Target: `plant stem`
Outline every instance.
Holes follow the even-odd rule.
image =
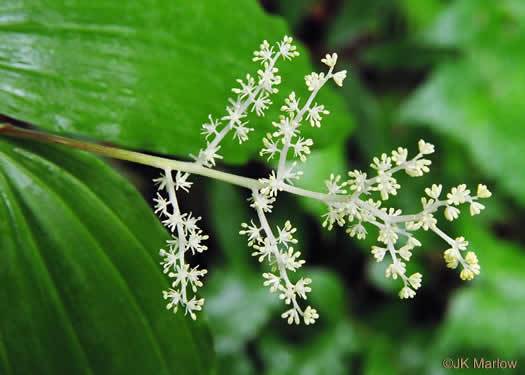
[[[61,145],[106,156],[113,158],[137,163],[158,168],[163,170],[167,168],[173,170],[178,170],[189,173],[208,177],[223,181],[252,190],[257,190],[263,187],[262,183],[255,179],[240,176],[204,167],[194,162],[185,162],[112,147],[95,144],[71,139],[37,131],[25,129],[7,124],[0,124],[0,134],[21,138]],[[330,200],[331,197],[325,194],[310,191],[284,184],[283,190],[295,194],[323,201]]]
[[[170,159],[117,148],[84,142],[41,132],[21,128],[6,124],[0,124],[0,133],[5,135],[61,145],[118,159],[137,163],[158,168],[163,170],[167,168],[204,176],[228,182],[232,184],[251,189],[256,189],[260,188],[260,184],[257,180],[215,170],[201,166],[196,163],[180,161]]]
[[[0,126],[0,134],[21,138],[61,145],[113,158],[137,163],[165,170],[167,169],[180,171],[212,178],[252,190],[259,190],[264,187],[263,183],[256,179],[241,176],[204,167],[197,162],[185,162],[112,147],[95,144],[71,139],[55,135],[22,128],[3,123]],[[304,189],[283,183],[281,186],[283,191],[293,194],[321,201],[326,204],[337,202],[347,202],[353,199],[354,195],[330,195]],[[357,198],[357,204],[370,211],[384,221],[393,223],[411,221],[417,221],[426,210],[414,215],[405,215],[390,217],[384,212]],[[434,204],[432,212],[438,207],[446,204],[440,201]]]

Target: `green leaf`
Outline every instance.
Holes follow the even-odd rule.
[[[387,336],[377,334],[371,342],[371,345],[366,354],[364,367],[362,373],[366,375],[380,375],[386,373],[396,375],[402,373],[401,368],[404,364],[395,356],[399,355],[398,347],[394,346]]]
[[[343,7],[338,13],[327,34],[326,45],[338,48],[363,36],[381,34],[384,24],[396,8],[390,1],[384,0],[369,0],[371,1],[345,2]]]
[[[336,273],[322,268],[309,268],[303,271],[303,277],[307,277],[312,279],[311,286],[312,290],[308,297],[308,304],[311,304],[319,313],[320,319],[334,323],[343,320],[349,304],[349,299],[346,295],[343,281],[338,276]]]
[[[436,62],[442,57],[443,53],[427,47],[421,47],[417,41],[407,40],[395,40],[393,41],[386,41],[370,48],[365,51],[362,56],[362,60],[367,64],[371,65],[377,69],[386,71],[398,69],[403,70],[419,70],[424,69]]]
[[[525,132],[522,125],[525,114],[523,86],[525,79],[525,51],[523,47],[525,39],[525,6],[512,1],[492,2],[493,6],[485,8],[475,1],[462,1],[445,11],[447,22],[439,19],[432,35],[437,34],[442,36],[442,44],[456,45],[463,49],[463,56],[455,60],[446,62],[440,65],[422,87],[418,89],[401,110],[401,117],[405,122],[424,124],[447,136],[452,137],[467,148],[480,170],[494,179],[498,185],[525,206],[525,184],[518,171],[522,169],[522,161],[525,157]],[[472,27],[463,32],[464,19],[475,20],[480,28]],[[503,28],[501,19],[505,14],[508,21]],[[468,13],[465,8],[473,11]]]
[[[1,5],[0,38],[0,113],[58,132],[83,134],[129,147],[182,156],[198,152],[205,142],[200,133],[202,123],[208,121],[208,113],[218,118],[226,115],[227,98],[232,96],[231,87],[238,85],[234,80],[255,73],[260,66],[251,61],[252,53],[265,38],[272,43],[281,40],[289,31],[282,19],[266,15],[256,0],[242,1],[232,7],[230,0],[200,0],[169,2],[158,0],[76,0],[69,1],[49,0],[42,4],[27,0],[4,0]],[[304,49],[298,48],[304,56],[278,64],[283,81],[279,96],[274,97],[274,105],[265,118],[255,119],[251,124],[256,130],[249,141],[241,147],[228,137],[221,150],[226,162],[240,163],[255,155],[261,147],[261,137],[272,129],[271,120],[278,120],[280,104],[292,89],[304,98],[307,94],[303,76],[312,70]],[[305,126],[304,135],[310,138],[315,131],[316,142],[321,145],[331,143],[334,132],[344,137],[353,128],[352,120],[347,114],[340,98],[328,88],[321,92],[317,101],[325,105],[333,113],[320,131]]]
[[[502,0],[498,1],[484,0],[460,0],[451,3],[439,15],[436,20],[424,33],[424,41],[428,44],[441,47],[470,47],[474,45],[483,46],[496,44],[504,39],[511,38],[516,34],[523,32],[525,15],[525,4],[520,0]]]
[[[348,360],[350,355],[356,350],[357,342],[357,335],[353,326],[347,320],[341,320],[336,324],[324,330],[317,335],[309,339],[305,345],[292,345],[283,341],[276,335],[264,337],[261,345],[263,358],[268,368],[266,374],[270,375],[291,374],[303,375],[316,374],[330,375],[347,374],[349,366]]]
[[[439,12],[443,7],[443,3],[439,0],[428,0],[424,2],[417,0],[401,0],[400,6],[409,25],[412,29],[416,31],[423,27],[428,26],[436,17]]]
[[[247,237],[239,234],[243,222],[249,223],[252,218],[256,215],[254,210],[250,208],[246,198],[240,192],[238,188],[221,181],[212,181],[209,185],[209,193],[211,204],[211,220],[216,236],[226,260],[229,266],[237,272],[244,273],[248,271],[255,272],[255,268],[256,260],[250,256],[252,250],[247,244]]]
[[[135,189],[96,158],[82,153],[59,150],[42,144],[10,142],[2,139],[0,143],[0,279],[0,299],[5,302],[0,312],[0,369],[7,374],[158,374],[181,373],[209,374],[214,362],[210,337],[204,323],[191,321],[181,313],[176,315],[166,311],[160,291],[169,286],[158,265],[157,250],[168,236]]]
[[[316,4],[316,0],[289,0],[285,1],[279,2],[279,14],[283,16],[291,27],[295,28],[300,25],[300,22],[307,18],[312,11]]]
[[[241,351],[244,346],[249,340],[253,340],[258,337],[264,325],[273,317],[277,306],[282,304],[277,294],[271,294],[263,284],[261,273],[249,273],[241,274],[233,269],[215,269],[211,275],[204,293],[206,300],[206,311],[209,316],[217,353],[222,356],[227,355],[232,355]]]

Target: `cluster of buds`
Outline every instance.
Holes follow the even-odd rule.
[[[411,258],[413,249],[422,245],[413,233],[421,229],[433,231],[451,246],[444,255],[448,267],[455,268],[462,264],[461,279],[470,280],[481,271],[474,251],[467,251],[463,258],[468,242],[461,237],[453,240],[437,226],[436,211],[443,206],[445,219],[452,221],[457,218],[460,212],[457,206],[469,203],[471,216],[477,214],[485,207],[477,200],[491,197],[486,185],[480,185],[474,197],[464,184],[454,188],[441,200],[442,185],[433,185],[425,190],[426,197],[421,198],[422,212],[403,216],[400,209],[381,207],[384,201],[397,194],[400,186],[394,175],[401,170],[413,178],[428,172],[431,161],[425,157],[434,152],[434,146],[422,140],[418,143],[419,151],[412,159],[408,159],[408,150],[401,147],[373,159],[371,167],[376,175],[370,177],[364,172],[356,170],[348,172],[348,180],[332,174],[325,183],[327,192],[323,193],[305,190],[292,185],[303,175],[298,169],[299,162],[305,162],[313,145],[313,139],[301,137],[301,126],[306,123],[313,127],[320,127],[324,116],[330,114],[324,105],[314,102],[319,90],[330,80],[341,87],[347,74],[346,70],[334,71],[338,55],[329,53],[320,61],[328,67],[328,72],[314,73],[305,76],[306,89],[309,94],[303,105],[295,91],[289,94],[281,108],[282,114],[278,122],[273,122],[274,131],[264,137],[260,155],[269,159],[278,158],[277,167],[267,177],[256,180],[221,172],[219,179],[251,189],[250,206],[256,211],[256,218],[241,224],[240,234],[246,236],[254,257],[267,264],[268,270],[263,273],[263,283],[272,293],[276,293],[287,307],[281,316],[290,324],[313,324],[320,316],[310,305],[303,306],[311,289],[312,279],[305,277],[292,282],[290,273],[294,273],[306,262],[300,258],[301,252],[296,250],[297,241],[294,237],[296,230],[289,221],[273,229],[268,220],[278,196],[282,191],[319,200],[327,205],[328,211],[323,217],[323,226],[330,230],[336,225],[341,226],[348,224],[347,234],[362,240],[368,235],[365,225],[374,225],[379,228],[378,241],[381,245],[372,247],[372,255],[380,263],[388,253],[392,262],[386,267],[385,276],[404,281],[399,294],[400,298],[412,298],[421,285],[422,275],[418,272],[406,275],[406,264]],[[204,304],[204,299],[196,297],[197,289],[203,285],[201,279],[208,271],[186,264],[186,254],[205,251],[207,247],[201,243],[208,238],[196,225],[200,218],[179,211],[176,194],[178,190],[189,191],[192,183],[188,181],[189,172],[217,178],[219,172],[211,170],[222,157],[219,153],[221,140],[231,131],[239,143],[246,141],[251,131],[247,117],[250,111],[261,117],[271,104],[270,96],[278,91],[276,87],[281,81],[276,64],[279,59],[290,60],[299,55],[289,36],[274,46],[264,41],[252,60],[262,65],[254,78],[248,74],[232,91],[236,96],[226,108],[226,115],[217,120],[210,115],[202,127],[207,143],[192,163],[181,163],[174,180],[170,168],[165,169],[164,175],[155,180],[160,190],[167,193],[168,199],[158,194],[155,211],[161,216],[163,224],[173,233],[173,239],[167,242],[167,248],[160,251],[164,272],[173,279],[172,288],[164,292],[168,308],[176,312],[180,304],[194,320]],[[377,192],[379,199],[370,198]]]

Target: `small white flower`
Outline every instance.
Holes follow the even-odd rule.
[[[458,218],[459,216],[460,210],[453,206],[447,206],[445,209],[444,214],[445,218],[450,221],[452,221]]]
[[[243,142],[248,140],[248,136],[249,132],[253,131],[255,129],[246,127],[247,123],[249,122],[245,122],[232,127],[235,129],[233,137],[235,139],[236,137],[241,145]]]
[[[431,188],[427,188],[426,187],[425,192],[429,197],[437,200],[438,199],[440,195],[442,190],[442,186],[441,184],[439,185],[433,184]]]
[[[280,122],[272,122],[272,125],[278,129],[278,131],[274,132],[273,135],[275,137],[283,136],[284,138],[289,140],[296,136],[299,132],[298,128],[299,124],[295,120],[284,116],[280,116]]]
[[[254,52],[254,56],[253,60],[254,62],[261,61],[261,63],[265,63],[269,62],[272,58],[274,53],[273,49],[265,39],[262,44],[260,46],[260,50]]]
[[[282,176],[282,180],[286,182],[287,184],[292,185],[294,181],[292,180],[297,180],[303,175],[303,171],[295,170],[298,163],[294,161],[290,164],[284,166]]]
[[[166,250],[162,249],[159,251],[160,257],[161,255],[164,259],[159,263],[163,266],[163,272],[168,273],[172,268],[174,271],[178,260],[176,251],[177,247],[173,246],[169,246],[169,251],[164,251]]]
[[[385,277],[387,278],[392,277],[392,279],[396,280],[398,276],[400,276],[404,275],[406,271],[406,267],[405,263],[397,261],[394,261],[394,263],[390,264],[387,268],[385,272]]]
[[[398,149],[392,151],[392,160],[397,164],[395,165],[400,165],[407,161],[408,151],[406,148],[398,147]]]
[[[413,248],[417,246],[418,247],[422,246],[421,242],[414,237],[409,237],[408,242],[409,246],[410,244],[411,248]]]
[[[175,212],[173,213],[168,215],[167,219],[166,219],[161,222],[173,232],[178,224],[183,224],[183,220],[186,215],[187,214],[182,214],[182,216],[179,212]]]
[[[185,315],[188,313],[193,320],[196,320],[196,315],[193,311],[201,311],[205,300],[204,298],[198,299],[194,296],[191,300],[187,302],[186,307]]]
[[[285,304],[289,304],[296,299],[295,294],[296,294],[295,289],[293,285],[289,285],[286,287],[281,286],[283,285],[279,285],[279,290],[281,290],[281,294],[279,296],[280,300],[284,300]]]
[[[430,154],[434,152],[435,150],[434,145],[425,142],[424,140],[420,139],[418,143],[419,150],[421,154]]]
[[[269,93],[276,93],[279,91],[272,86],[281,84],[281,77],[277,75],[278,69],[274,67],[275,68],[270,68],[267,62],[264,65],[264,70],[258,70],[257,73],[259,77],[258,85],[264,90]]]
[[[468,251],[465,257],[465,261],[469,264],[471,265],[478,264],[478,259],[476,255],[473,251]]]
[[[413,298],[415,295],[416,294],[414,290],[407,286],[404,286],[399,293],[399,297],[402,299],[404,299]]]
[[[157,178],[153,179],[154,184],[159,186],[156,188],[159,190],[161,190],[165,189],[168,185],[171,179],[166,176],[165,174],[161,173],[161,176]]]
[[[367,232],[364,226],[359,223],[347,229],[346,231],[350,236],[351,237],[355,237],[360,240],[365,239],[367,234]]]
[[[395,227],[390,225],[385,225],[387,226],[382,227],[379,232],[378,241],[382,242],[386,244],[391,243],[396,243],[398,238],[398,235]]]
[[[291,113],[291,114],[300,112],[299,111],[299,101],[296,97],[295,92],[292,92],[289,96],[289,97],[285,99],[285,103],[286,104],[281,107],[281,111]]]
[[[251,112],[255,111],[258,117],[264,116],[264,111],[269,108],[269,107],[272,103],[273,102],[269,99],[269,95],[266,93],[261,93],[258,97],[258,98],[253,101]]]
[[[463,203],[468,199],[470,198],[470,190],[466,188],[466,184],[462,184],[457,187],[458,188],[454,187],[452,188],[450,193],[447,194],[448,201],[446,202],[449,204],[453,204],[457,206],[458,205]]]
[[[258,208],[262,210],[264,212],[269,212],[273,209],[273,205],[272,204],[275,200],[275,198],[273,198],[259,192],[254,192],[249,200],[253,203],[249,205],[253,208]]]
[[[295,322],[297,325],[300,323],[300,320],[298,311],[294,308],[292,308],[283,313],[281,316],[283,319],[287,319],[288,324],[290,324],[290,325]]]
[[[384,258],[385,254],[387,250],[388,249],[376,246],[372,246],[372,253],[377,262],[381,262]]]
[[[367,174],[358,170],[356,170],[348,172],[348,174],[351,178],[347,183],[350,187],[350,189],[358,192],[365,192],[367,185]]]
[[[331,174],[329,180],[325,180],[325,184],[327,188],[328,192],[329,195],[346,194],[346,190],[343,189],[343,188],[345,184],[339,184],[341,177],[340,175],[334,176],[334,174]]]
[[[190,233],[194,232],[199,231],[199,229],[196,223],[202,219],[202,217],[198,217],[192,216],[192,215],[191,211],[184,220],[183,218],[183,223],[186,233]]]
[[[460,250],[466,250],[467,247],[469,243],[463,236],[462,236],[455,238],[455,243],[456,247]]]
[[[336,222],[339,226],[343,226],[345,222],[344,218],[345,214],[343,210],[338,206],[333,204],[329,204],[328,207],[328,213],[324,214],[325,219],[322,224],[323,227],[327,227],[328,230],[332,230],[334,222],[335,224]]]
[[[298,295],[303,299],[307,299],[306,293],[307,293],[311,292],[311,288],[307,285],[311,284],[312,280],[309,278],[304,278],[306,279],[301,278],[296,284],[295,286],[295,290]]]
[[[251,220],[250,225],[246,223],[242,223],[241,226],[243,228],[239,233],[242,235],[247,235],[248,237],[248,245],[251,246],[255,243],[260,243],[262,242],[262,238],[261,233],[262,228],[257,226],[253,223],[253,220]]]
[[[480,198],[487,198],[491,197],[492,193],[488,190],[487,186],[482,184],[479,184],[477,190],[477,196]]]
[[[412,253],[410,250],[413,248],[409,246],[408,244],[404,246],[400,248],[399,247],[398,253],[404,260],[409,261],[412,255]]]
[[[310,155],[310,148],[313,144],[313,140],[311,139],[304,139],[303,137],[299,137],[298,140],[290,145],[293,148],[294,152],[294,157],[298,157],[302,162],[306,162],[306,155]]]
[[[427,159],[420,159],[416,160],[408,161],[405,165],[405,171],[409,176],[414,177],[419,177],[426,173],[430,170],[428,166],[431,165],[431,161]]]
[[[325,81],[325,78],[324,73],[317,73],[313,72],[309,75],[305,76],[305,81],[309,91],[312,91],[317,90],[322,87]]]
[[[269,286],[270,288],[270,292],[273,293],[279,289],[281,278],[277,276],[272,273],[263,273],[263,277],[267,280],[264,282],[264,286]]]
[[[447,267],[453,269],[457,268],[457,267],[459,263],[458,252],[457,250],[453,248],[448,248],[444,253],[444,258],[447,264]]]
[[[345,69],[334,74],[333,77],[334,82],[340,87],[342,87],[343,86],[343,82],[347,75],[347,71]]]
[[[266,137],[263,140],[264,147],[263,148],[260,152],[260,156],[264,156],[265,154],[269,154],[268,159],[269,160],[273,158],[275,154],[280,152],[278,145],[278,140],[273,139],[271,134],[269,132]]]
[[[288,36],[285,36],[282,42],[278,43],[279,51],[283,58],[289,60],[297,56],[299,56],[299,52],[296,51],[296,46],[291,44],[293,42],[293,38]]]
[[[153,199],[155,203],[155,214],[167,215],[168,213],[168,207],[171,203],[165,199],[158,193],[157,194],[157,198]]]
[[[167,300],[169,300],[169,302],[166,306],[167,310],[173,309],[173,312],[176,313],[178,309],[178,305],[181,300],[181,296],[179,292],[171,288],[167,290],[169,291],[163,291],[163,298]]]
[[[316,126],[319,127],[321,126],[321,121],[322,119],[321,114],[327,115],[330,113],[329,111],[324,109],[324,105],[317,105],[317,102],[313,107],[308,109],[308,113],[305,120],[309,121],[312,127]]]
[[[429,213],[425,213],[421,218],[420,220],[421,226],[424,228],[422,229],[426,231],[429,229],[433,229],[435,226],[437,222],[437,219],[434,218],[433,214]]]
[[[375,169],[379,172],[384,172],[388,170],[392,167],[391,159],[387,154],[383,153],[381,156],[381,159],[380,159],[376,157],[373,158],[373,163],[369,165],[374,169]]]
[[[213,167],[217,164],[216,163],[215,159],[220,159],[224,158],[222,156],[218,154],[218,150],[222,147],[220,145],[214,146],[213,146],[208,142],[205,150],[200,150],[199,155],[198,159],[197,157],[198,162],[199,162],[208,167]]]
[[[221,126],[221,122],[218,121],[213,119],[211,115],[208,116],[209,120],[209,123],[204,123],[202,126],[203,130],[202,130],[201,134],[205,135],[206,140],[210,135],[217,134],[217,129],[220,124]]]
[[[241,125],[241,119],[247,116],[246,115],[244,108],[243,110],[243,103],[239,98],[235,101],[230,98],[231,99],[228,99],[231,105],[232,106],[227,106],[226,109],[228,113],[229,114],[223,117],[222,116],[222,120],[225,120],[233,124]]]
[[[258,257],[258,260],[261,264],[266,258],[270,260],[273,254],[274,250],[274,245],[273,245],[269,242],[268,238],[265,238],[262,245],[253,244],[253,248],[257,251],[252,252],[251,256]]]
[[[206,269],[199,270],[197,265],[197,267],[192,268],[191,270],[188,274],[188,280],[192,288],[193,292],[197,292],[197,288],[199,288],[203,286],[202,280],[198,280],[208,273]]]
[[[193,256],[195,252],[201,253],[206,250],[207,250],[207,246],[201,244],[201,242],[208,239],[209,237],[208,235],[204,235],[203,236],[202,231],[195,231],[190,233],[187,239],[187,248],[191,250]]]
[[[247,74],[246,77],[247,83],[245,84],[243,80],[237,78],[237,82],[241,85],[241,88],[233,88],[232,91],[237,94],[238,94],[240,99],[243,99],[250,96],[255,90],[255,81],[253,77],[249,74]]]
[[[185,264],[181,265],[176,265],[175,268],[175,272],[172,272],[168,273],[168,277],[176,279],[172,282],[172,287],[176,287],[180,285],[181,285],[181,287],[185,288],[187,284],[189,265]]]
[[[276,239],[278,243],[282,244],[286,247],[289,247],[288,243],[296,244],[298,242],[297,240],[293,238],[293,234],[295,233],[297,229],[293,227],[292,226],[290,222],[291,221],[286,221],[284,226],[281,230],[277,225],[278,235]]]
[[[276,197],[278,191],[282,191],[283,187],[283,181],[277,177],[275,170],[272,170],[271,174],[270,174],[269,178],[262,178],[258,180],[264,185],[260,190],[261,193],[270,197]]]
[[[314,324],[315,322],[319,317],[319,316],[316,310],[312,308],[310,307],[312,306],[307,306],[307,307],[303,313],[303,315],[304,323],[307,325]]]
[[[412,287],[416,290],[421,287],[422,275],[419,273],[413,273],[408,279],[408,280]]]
[[[187,180],[189,176],[189,173],[183,173],[179,171],[177,171],[175,180],[175,184],[176,190],[181,189],[185,191],[185,192],[189,192],[190,187],[191,189],[192,182],[188,181]]]
[[[281,254],[281,258],[282,262],[287,269],[294,272],[304,264],[306,262],[303,260],[296,260],[300,255],[301,253],[297,251],[295,253],[293,247],[289,247],[287,252],[282,252]]]
[[[484,205],[478,202],[474,201],[472,201],[470,205],[470,212],[471,216],[473,216],[479,214],[485,207]]]
[[[338,56],[337,55],[336,53],[331,54],[333,55],[327,54],[326,53],[325,58],[321,59],[321,62],[328,66],[329,67],[333,67],[336,65]]]

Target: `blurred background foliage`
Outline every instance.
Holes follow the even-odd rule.
[[[203,293],[207,300],[203,320],[208,323],[214,341],[217,375],[282,374],[439,374],[455,371],[442,368],[442,359],[461,357],[518,360],[518,369],[507,373],[523,373],[525,349],[525,238],[521,225],[525,215],[525,179],[522,168],[525,157],[525,89],[525,3],[521,0],[365,0],[276,0],[244,1],[233,9],[228,1],[195,1],[188,7],[155,0],[129,1],[117,28],[104,28],[104,22],[111,24],[121,8],[96,1],[74,0],[63,6],[60,1],[49,1],[49,13],[32,12],[33,22],[17,24],[7,17],[0,27],[0,86],[0,110],[4,115],[57,132],[88,136],[134,148],[180,156],[197,151],[201,143],[198,126],[209,113],[222,113],[227,93],[235,78],[253,70],[248,54],[262,39],[277,40],[288,31],[301,42],[303,55],[295,64],[284,65],[281,95],[293,90],[304,92],[302,77],[326,52],[336,52],[349,75],[342,90],[328,90],[320,100],[331,112],[320,129],[309,130],[317,145],[305,166],[300,186],[320,191],[328,174],[367,168],[372,157],[406,144],[412,152],[420,137],[437,145],[430,174],[419,179],[401,179],[402,191],[388,203],[410,213],[419,210],[424,187],[441,182],[445,188],[466,182],[471,188],[485,182],[494,193],[482,215],[471,218],[468,213],[445,229],[453,236],[464,235],[478,254],[483,273],[472,282],[460,282],[458,272],[447,269],[441,256],[447,245],[428,233],[419,236],[424,245],[415,255],[408,270],[423,272],[423,287],[412,301],[402,301],[396,296],[400,284],[384,278],[384,264],[377,264],[369,253],[374,233],[365,241],[352,240],[340,229],[328,232],[320,226],[323,207],[314,202],[281,194],[271,220],[279,226],[289,218],[298,229],[298,239],[308,264],[300,271],[313,278],[311,301],[322,317],[315,326],[289,326],[280,317],[281,303],[262,286],[261,268],[238,233],[241,224],[254,216],[245,202],[247,193],[229,185],[196,177],[192,193],[181,197],[184,209],[203,216],[204,228],[210,235],[209,252],[192,262],[206,265],[210,272]],[[261,136],[270,127],[257,119],[258,134],[246,146],[225,145],[225,163],[220,168],[253,177],[265,176],[270,168],[256,156]],[[151,201],[155,192],[150,182],[158,172],[124,163],[112,163]],[[28,143],[24,146],[0,145],[2,152],[16,160],[18,147],[24,147],[66,169],[64,158]],[[0,332],[0,364],[6,365],[11,342]],[[202,344],[203,361],[212,362],[206,345]],[[3,175],[17,176],[6,160]],[[163,243],[144,239],[153,252]],[[18,15],[19,7],[4,7],[5,14]],[[184,337],[173,341],[174,351],[184,346]],[[78,176],[96,187],[96,176]],[[110,208],[118,213],[126,204],[117,202]],[[35,64],[34,51],[47,58]],[[189,325],[199,338],[203,327]],[[268,120],[276,117],[279,97],[275,111],[267,114]],[[106,9],[106,18],[100,19],[99,7]],[[87,169],[93,168],[87,159],[82,159]],[[22,202],[27,217],[31,208]],[[140,232],[137,222],[128,225]],[[11,316],[4,309],[3,322]],[[143,228],[158,228],[149,222]],[[73,21],[84,27],[71,28]],[[125,277],[133,278],[130,267]],[[13,194],[24,202],[22,193]]]

